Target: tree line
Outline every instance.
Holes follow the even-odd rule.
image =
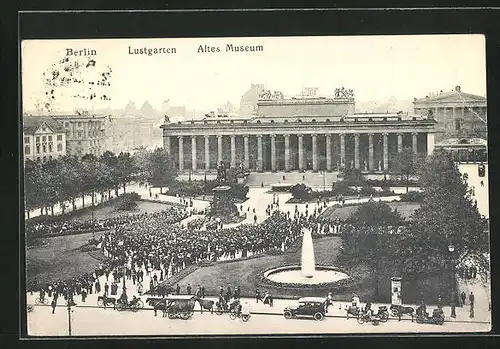
[[[67,207],[66,202],[70,202],[74,211],[76,207],[75,202],[81,196],[85,208],[85,196],[90,195],[92,207],[96,204],[95,193],[101,193],[101,199],[106,192],[109,198],[112,190],[118,197],[118,189],[122,186],[125,193],[126,184],[133,180],[160,187],[167,186],[177,175],[170,156],[163,148],[158,148],[152,151],[141,149],[133,155],[127,152],[122,152],[118,155],[108,150],[99,157],[89,154],[80,157],[68,155],[45,162],[33,161],[27,158],[24,168],[24,198],[26,211],[40,209],[42,215],[53,214],[54,206],[60,204],[63,215]]]
[[[378,292],[379,273],[383,272],[401,276],[411,279],[448,271],[450,275],[459,267],[471,262],[478,267],[479,275],[486,276],[489,269],[489,220],[479,213],[476,202],[468,185],[468,178],[466,174],[462,175],[451,157],[445,153],[435,153],[426,160],[419,170],[419,177],[422,188],[420,208],[416,210],[409,221],[405,221],[397,211],[391,209],[386,203],[372,201],[362,205],[347,219],[348,227],[342,231],[342,250],[339,258],[342,263],[353,265],[363,263],[370,267],[374,275],[375,291]]]

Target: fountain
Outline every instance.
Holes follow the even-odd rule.
[[[316,266],[315,261],[314,249],[312,240],[311,231],[306,229],[303,235],[301,255],[301,264],[270,269],[263,273],[264,277],[274,282],[285,286],[289,284],[316,285],[323,284],[330,284],[342,280],[350,278],[346,273],[340,271],[333,267],[327,266]]]
[[[303,237],[302,245],[301,262],[301,270],[304,277],[308,278],[312,278],[315,273],[315,261],[313,244],[310,230],[305,230]]]

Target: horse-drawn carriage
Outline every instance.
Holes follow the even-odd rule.
[[[224,313],[228,312],[230,313],[237,309],[240,305],[241,304],[239,299],[232,299],[234,300],[228,302],[224,301],[223,302],[217,301],[215,304],[215,312],[217,315],[221,315]]]
[[[155,317],[158,310],[163,311],[163,317],[168,316],[169,319],[182,318],[180,319],[186,320],[193,316],[194,312],[195,302],[196,304],[195,296],[191,295],[173,295],[162,298],[148,298],[147,303],[153,306],[155,313]]]
[[[417,309],[416,314],[417,314],[416,318],[416,322],[420,324],[430,324],[443,325],[445,320],[445,316],[443,310],[440,308],[434,309],[432,315],[428,314],[426,310],[421,306],[420,305]]]

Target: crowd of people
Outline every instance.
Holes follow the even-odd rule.
[[[263,223],[256,225],[247,224],[236,227],[224,229],[219,225],[213,228],[199,229],[199,225],[187,227],[178,223],[192,214],[186,209],[170,208],[165,211],[122,216],[94,221],[102,229],[109,229],[98,240],[97,244],[102,250],[107,259],[95,272],[68,280],[51,283],[40,283],[29,285],[31,292],[43,289],[45,293],[50,290],[57,295],[64,295],[66,300],[71,300],[74,295],[81,295],[83,302],[87,294],[94,292],[102,292],[98,277],[114,273],[113,283],[119,283],[122,277],[133,278],[140,282],[137,272],[143,268],[148,271],[159,270],[161,276],[149,285],[149,289],[155,288],[162,279],[177,273],[188,266],[201,261],[213,261],[246,257],[255,254],[262,253],[270,249],[285,250],[300,237],[302,227],[308,223],[307,217],[296,212],[293,216],[276,210]],[[66,222],[59,224],[38,225],[38,230],[50,232],[71,229],[89,229],[88,222]],[[116,288],[111,285],[109,294],[115,294]]]
[[[171,224],[168,220],[148,217],[117,227],[113,234],[105,234],[103,240],[102,247],[108,257],[134,267],[150,266],[155,270],[161,270],[167,275],[172,275],[192,264],[205,260],[214,261],[226,258],[246,257],[249,253],[254,254],[261,253],[271,248],[282,249],[295,241],[301,232],[301,225],[280,212],[276,212],[270,218],[260,225],[242,225],[234,228],[220,229],[220,226],[214,229],[198,230],[192,230],[184,226]]]
[[[136,221],[148,216],[148,213],[141,213],[132,215],[123,214],[118,216],[101,219],[89,219],[81,221],[62,221],[44,222],[28,223],[26,226],[26,233],[36,237],[50,236],[71,234],[84,233],[95,231],[110,230],[122,225]],[[172,207],[160,212],[163,216],[167,215],[170,221],[176,222],[188,217],[191,214],[185,210],[180,210]],[[153,212],[153,217],[156,215]]]

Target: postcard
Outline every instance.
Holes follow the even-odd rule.
[[[491,330],[490,255],[485,37],[481,35],[399,35],[387,36],[241,37],[137,39],[29,40],[21,42],[23,154],[26,263],[26,330],[30,337],[103,336],[281,335],[487,332]]]

